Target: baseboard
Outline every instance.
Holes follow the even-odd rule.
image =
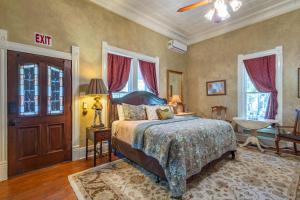
[[[79,147],[73,147],[73,154],[72,159],[73,161],[83,159],[85,159],[86,155],[86,147],[84,146],[85,147],[81,147],[77,146]],[[102,147],[103,147],[102,151],[103,153],[107,153],[108,151],[108,143],[106,142],[104,142]],[[88,147],[89,151],[88,156],[93,156],[93,147],[94,149],[93,145],[89,145]],[[100,144],[97,144],[97,148],[100,148]]]
[[[8,165],[6,161],[2,162],[0,162],[0,181],[8,180],[6,179],[8,178],[7,175]]]

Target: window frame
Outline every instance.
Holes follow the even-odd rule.
[[[159,57],[153,57],[139,53],[123,49],[109,45],[107,42],[103,41],[102,44],[102,78],[106,86],[108,86],[107,81],[107,63],[108,53],[127,57],[132,58],[132,65],[130,66],[138,66],[138,60],[141,60],[149,62],[155,63],[157,80],[158,92],[159,90]],[[138,76],[137,68],[133,67],[133,69],[134,69],[132,73],[130,73],[129,82],[129,89],[132,91],[136,90],[138,86],[137,85],[133,80],[137,80]]]
[[[245,86],[246,80],[246,71],[245,66],[243,61],[249,59],[272,55],[276,54],[276,87],[278,91],[278,114],[277,114],[275,119],[278,120],[279,124],[282,124],[283,116],[282,106],[283,100],[282,92],[283,92],[282,80],[283,76],[283,61],[282,46],[275,47],[277,48],[245,55],[238,55],[238,79],[237,84],[238,88],[237,92],[238,98],[238,117],[241,117],[246,118],[246,85]]]

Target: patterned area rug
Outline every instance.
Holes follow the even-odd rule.
[[[207,200],[292,200],[300,198],[296,196],[297,187],[300,194],[299,178],[300,170],[300,158],[295,156],[284,154],[280,157],[271,152],[261,153],[254,150],[239,148],[237,154],[236,160],[232,160],[228,157],[212,163],[199,174],[193,177],[189,182],[187,191],[183,198],[185,200],[198,200],[202,199]],[[158,184],[155,183],[155,176],[129,161],[124,159],[103,165],[75,174],[69,176],[69,181],[79,200],[160,200],[171,199],[167,183],[164,181]]]

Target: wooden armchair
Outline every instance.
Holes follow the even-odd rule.
[[[300,144],[300,109],[296,109],[296,117],[294,126],[277,126],[277,133],[275,141],[277,152],[279,154],[280,154],[279,149],[279,142],[282,140],[292,142],[294,143],[294,148],[296,155],[297,153],[297,144]],[[285,129],[290,129],[292,130],[290,133],[285,131],[287,130]]]
[[[211,108],[211,115],[212,119],[214,119],[226,121],[230,123],[232,122],[229,119],[228,121],[226,117],[227,111],[227,107],[223,106],[214,106],[212,107]]]

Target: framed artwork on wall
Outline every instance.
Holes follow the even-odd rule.
[[[206,82],[207,97],[208,96],[213,96],[226,95],[226,80],[218,80],[214,81],[210,81]]]
[[[298,98],[300,98],[300,68],[298,68]]]

